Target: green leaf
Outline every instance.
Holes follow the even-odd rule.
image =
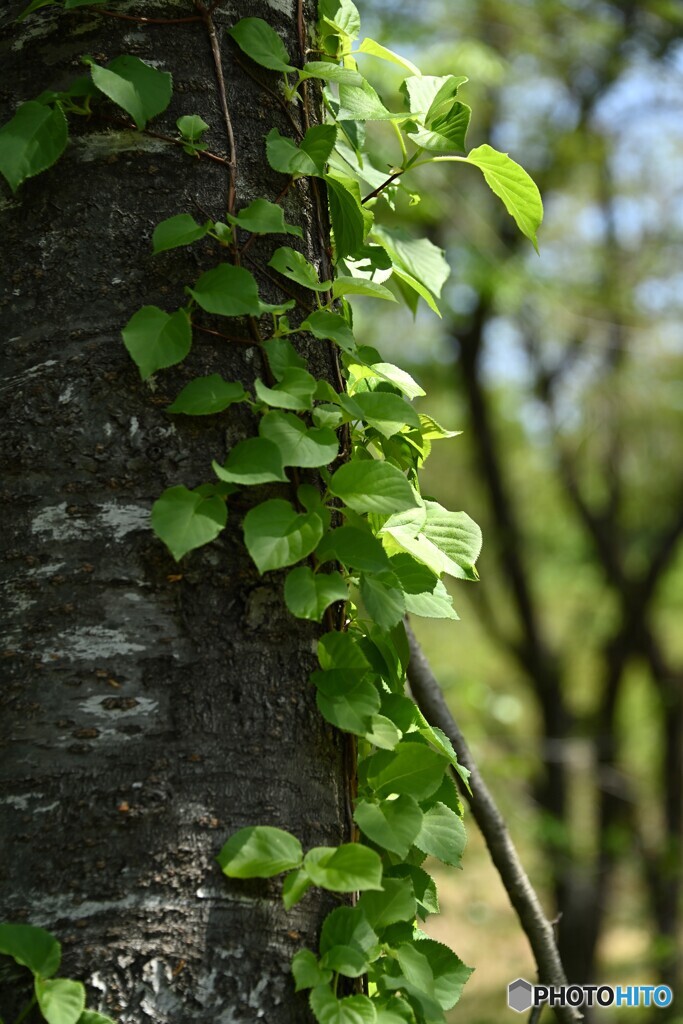
[[[433,878],[423,869],[415,865],[405,863],[391,867],[385,874],[384,882],[387,876],[401,878],[410,878],[418,906],[418,911],[423,919],[431,913],[439,913],[439,906],[435,882]]]
[[[419,418],[416,410],[400,396],[381,391],[355,393],[352,397],[342,395],[340,400],[343,408],[356,418],[360,418],[380,432],[383,436],[388,438],[397,433],[405,426],[419,427]]]
[[[168,314],[155,306],[144,306],[133,315],[122,332],[125,347],[138,367],[142,380],[146,379],[158,370],[181,362],[189,353],[192,343],[192,330],[189,316],[184,309],[179,309],[173,314]]]
[[[317,513],[298,514],[290,503],[281,499],[271,499],[249,510],[245,517],[243,526],[246,546],[260,573],[292,565],[304,558],[314,550],[323,535],[323,521]]]
[[[190,214],[178,214],[159,223],[155,229],[152,238],[152,245],[154,254],[189,244],[204,237],[210,229],[210,222],[200,226]]]
[[[27,967],[36,975],[48,978],[55,974],[59,967],[61,959],[61,945],[53,935],[44,929],[32,925],[4,923],[0,925],[0,953],[13,957],[17,963]]]
[[[172,77],[170,73],[160,71],[136,57],[129,55],[123,55],[110,62],[106,68],[93,63],[90,68],[93,82],[100,91],[132,117],[138,129],[142,130],[150,119],[164,111],[170,102],[172,93]]]
[[[460,618],[453,607],[453,599],[440,579],[435,585],[432,592],[415,594],[409,593],[405,594],[406,609],[409,613],[423,617],[448,619],[456,622]]]
[[[298,368],[287,369],[280,382],[272,388],[267,387],[259,378],[255,382],[255,391],[258,399],[271,407],[303,411],[312,409],[313,399],[317,386],[317,380],[308,371]]]
[[[272,338],[265,341],[262,347],[273,375],[278,381],[282,380],[288,370],[298,368],[305,368],[306,364],[304,359],[297,353],[289,340],[285,338]]]
[[[376,1024],[414,1024],[415,1016],[412,1008],[407,1001],[399,997],[393,996],[385,1004],[377,1008],[377,1020]]]
[[[356,38],[360,31],[361,24],[359,12],[352,0],[321,0],[318,9],[319,17],[338,33],[346,37],[349,43]]]
[[[46,170],[56,162],[66,148],[68,136],[67,122],[60,105],[51,108],[35,101],[29,101],[19,106],[13,118],[0,129],[0,171],[7,181],[12,191],[16,191],[23,181]]]
[[[368,731],[364,733],[364,738],[370,743],[382,749],[393,750],[401,739],[402,733],[390,719],[380,714],[370,716],[370,727]]]
[[[403,474],[395,467],[387,463],[373,460],[369,461],[347,463],[339,468],[333,475],[329,486],[332,493],[343,500],[350,508],[359,513],[369,512],[386,513],[399,512],[413,507],[417,505],[411,486]]]
[[[289,55],[280,37],[267,22],[260,18],[254,17],[248,17],[242,19],[228,31],[243,52],[258,64],[269,69],[285,73],[296,70],[290,63]]]
[[[341,180],[330,175],[325,175],[325,179],[328,189],[328,199],[337,261],[353,254],[363,245],[366,231],[362,209],[354,193],[343,184]]]
[[[256,234],[291,234],[303,238],[303,232],[299,226],[286,224],[282,207],[261,198],[257,198],[234,216],[227,214],[225,219],[243,229]]]
[[[75,981],[61,978],[46,980],[36,977],[35,990],[39,1007],[43,1017],[49,1024],[76,1024],[85,1008],[85,989],[82,983]]]
[[[466,158],[468,162],[480,168],[489,187],[502,201],[523,234],[531,240],[538,253],[538,247],[536,233],[543,219],[543,203],[538,188],[533,180],[524,169],[507,155],[485,144],[470,151]]]
[[[424,812],[422,827],[419,834],[415,840],[415,845],[423,852],[436,857],[445,863],[454,866],[459,864],[466,844],[466,834],[462,820],[453,810],[441,803],[437,803],[435,806]]]
[[[283,883],[282,892],[283,906],[288,910],[303,898],[305,894],[312,886],[312,882],[307,873],[302,867],[287,874]]]
[[[315,574],[309,567],[303,566],[291,571],[286,578],[284,594],[287,607],[292,614],[299,618],[321,621],[324,612],[331,603],[348,600],[348,587],[343,578],[338,572]]]
[[[411,75],[420,76],[421,74],[420,70],[406,58],[385,47],[369,37],[365,37],[361,42],[359,47],[356,53],[362,53],[374,56],[385,61],[395,64],[410,72]]]
[[[57,0],[32,0],[23,11],[19,14],[15,20],[18,23],[22,21],[32,13],[37,10],[49,6],[57,6]]]
[[[284,246],[277,249],[269,261],[268,266],[272,267],[285,277],[309,289],[321,292],[329,290],[333,282],[329,281],[320,282],[316,268],[300,253],[290,247]]]
[[[393,799],[380,800],[376,803],[362,800],[358,802],[354,815],[355,820],[363,833],[376,844],[405,859],[419,832],[422,824],[423,814],[415,799],[411,796],[403,794]]]
[[[241,829],[231,837],[221,850],[217,858],[222,870],[228,877],[243,878],[267,878],[300,866],[303,859],[303,851],[298,839],[282,829],[270,826],[256,826]]]
[[[362,76],[356,71],[337,64],[325,61],[314,61],[305,63],[299,74],[300,79],[314,78],[352,86],[361,86],[364,80]]]
[[[447,759],[422,743],[408,742],[402,741],[394,751],[379,751],[370,758],[367,767],[368,781],[379,798],[396,794],[412,796],[417,800],[425,799],[433,793],[440,785],[448,763]]]
[[[474,565],[481,551],[482,539],[481,531],[477,524],[464,512],[450,512],[436,502],[426,501],[427,517],[422,531],[425,537],[446,556],[448,564],[444,563],[444,571],[459,578],[477,580],[478,576]]]
[[[326,164],[335,145],[337,129],[335,125],[323,124],[309,128],[299,146],[289,138],[281,135],[277,129],[272,129],[266,137],[266,149],[268,162],[274,170],[290,175],[304,175],[323,176]]]
[[[381,243],[391,257],[395,270],[401,271],[410,278],[415,280],[437,298],[440,298],[442,288],[450,273],[450,267],[446,260],[444,251],[426,238],[415,238],[401,228],[373,227],[372,237]]]
[[[332,979],[332,971],[321,968],[315,955],[309,949],[302,949],[296,953],[292,960],[291,970],[295,980],[295,991],[298,992],[305,989],[314,988],[320,985],[325,985]]]
[[[431,152],[443,153],[454,152],[465,152],[467,131],[471,120],[471,108],[462,102],[456,101],[448,112],[440,118],[435,119],[429,128],[424,128],[418,125],[414,130],[410,129],[408,133],[415,144]]]
[[[376,1024],[376,1013],[374,1005],[368,997],[361,995],[349,996],[339,1000],[327,985],[315,987],[312,991],[310,997],[311,1008],[319,1024]]]
[[[380,541],[371,532],[348,526],[343,526],[326,533],[316,551],[316,556],[321,563],[332,560],[340,561],[345,566],[369,572],[379,572],[390,569],[389,559]]]
[[[411,881],[407,879],[393,879],[383,878],[384,892],[367,892],[362,895],[357,906],[374,930],[378,931],[394,923],[401,921],[414,921],[416,914],[416,902]]]
[[[370,616],[382,630],[390,630],[402,619],[406,611],[406,605],[403,591],[398,587],[396,577],[391,573],[381,574],[368,574],[362,573],[360,579],[360,594],[366,609]]]
[[[191,142],[197,142],[201,137],[210,127],[199,115],[184,115],[177,119],[176,126],[183,138]]]
[[[430,966],[434,981],[434,989],[437,1000],[443,1010],[449,1010],[458,1002],[464,986],[474,970],[467,966],[445,945],[432,939],[421,939],[415,943],[415,947],[427,960]]]
[[[312,673],[311,678],[317,689],[317,706],[324,718],[339,729],[362,736],[368,728],[370,716],[379,711],[380,705],[379,693],[373,683],[363,676],[348,670],[331,669]]]
[[[425,395],[425,391],[413,378],[410,374],[391,363],[380,362],[369,365],[353,364],[349,365],[349,373],[354,379],[354,383],[360,380],[372,379],[387,381],[394,385],[411,400]]]
[[[381,889],[382,867],[381,859],[375,851],[356,843],[349,843],[336,848],[318,847],[309,850],[304,860],[304,867],[316,886],[335,892],[350,892]]]
[[[252,437],[238,442],[231,450],[223,467],[215,461],[211,464],[217,477],[221,480],[232,483],[248,485],[253,485],[271,482],[289,482],[283,467],[280,451],[276,445],[262,437]]]
[[[151,525],[157,536],[162,540],[177,562],[187,553],[214,540],[225,527],[227,520],[227,510],[224,500],[215,495],[206,496],[199,489],[190,490],[182,485],[167,488],[152,506]]]
[[[376,91],[365,79],[361,86],[340,85],[339,92],[340,106],[336,116],[339,121],[357,121],[406,120],[409,115],[391,112],[385,107]]]
[[[309,331],[317,338],[321,340],[331,340],[337,343],[344,352],[353,355],[356,351],[356,345],[350,325],[341,315],[325,310],[320,310],[310,314],[300,327],[301,331]]]
[[[469,80],[464,76],[426,76],[418,75],[406,79],[401,86],[401,91],[407,99],[411,113],[421,118],[424,123],[431,124],[434,119],[442,114],[453,101],[460,86]]]
[[[205,311],[225,316],[258,315],[263,312],[272,312],[293,306],[293,301],[283,306],[273,306],[261,302],[256,281],[252,274],[244,268],[228,264],[222,264],[201,275],[194,287],[187,290]]]
[[[241,402],[248,397],[241,383],[225,381],[220,374],[213,374],[208,376],[195,378],[186,385],[172,404],[167,407],[167,412],[178,414],[193,415],[208,415],[222,412],[233,404]]]
[[[260,435],[275,443],[281,450],[283,465],[305,468],[316,468],[329,465],[338,456],[339,442],[334,432],[328,428],[307,428],[304,422],[294,414],[274,411],[266,414],[262,417],[259,426]]]
[[[333,669],[359,669],[365,672],[371,667],[364,654],[357,636],[351,633],[334,630],[323,635],[318,642],[318,657],[321,667],[326,670]]]
[[[374,959],[379,951],[377,935],[362,912],[358,907],[340,907],[329,913],[323,924],[320,941],[321,964],[348,977],[359,977],[367,971],[370,959]]]
[[[395,302],[395,297],[386,287],[379,283],[371,280],[358,277],[346,276],[338,276],[333,283],[332,289],[334,298],[338,298],[346,295],[363,295]]]
[[[98,1012],[85,1009],[81,1016],[78,1020],[77,1024],[116,1024],[116,1022],[111,1018]]]

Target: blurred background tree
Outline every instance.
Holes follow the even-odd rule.
[[[460,93],[477,111],[468,146],[488,141],[521,162],[540,185],[547,208],[539,259],[474,173],[466,167],[422,170],[426,197],[416,210],[422,233],[446,250],[454,273],[444,289],[443,321],[421,305],[411,331],[382,319],[381,351],[394,348],[439,401],[444,424],[465,432],[427,462],[426,483],[450,507],[464,507],[483,527],[482,584],[457,590],[463,623],[417,626],[432,662],[539,878],[544,881],[569,981],[665,982],[681,996],[681,871],[683,855],[683,632],[675,627],[683,605],[683,472],[681,315],[683,291],[683,6],[666,0],[612,3],[583,0],[433,0],[417,6],[401,0],[367,0],[361,7],[366,31],[437,74],[464,74],[472,80]],[[475,977],[453,1020],[497,1021],[504,1005],[503,972],[488,1008]],[[476,913],[463,894],[477,879],[476,857],[456,883],[458,947]],[[396,80],[387,72],[385,100],[398,104]],[[683,1020],[677,1001],[657,1019]],[[409,203],[410,175],[394,201]],[[373,323],[368,313],[363,339],[372,344]],[[601,1021],[621,1019],[602,1010]]]

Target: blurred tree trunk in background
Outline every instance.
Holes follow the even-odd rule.
[[[309,680],[316,628],[287,615],[278,574],[259,577],[243,545],[238,511],[218,543],[190,554],[179,568],[149,530],[149,508],[164,488],[180,482],[192,487],[209,478],[211,460],[252,430],[248,411],[220,420],[170,416],[163,410],[192,375],[217,372],[246,384],[263,371],[258,351],[198,331],[187,362],[143,384],[122,343],[120,329],[143,303],[174,309],[183,299],[183,287],[220,258],[220,250],[204,244],[152,257],[150,239],[155,224],[180,211],[222,218],[227,196],[226,168],[122,125],[113,107],[76,126],[67,152],[52,170],[24,184],[15,198],[4,188],[0,216],[6,259],[2,272],[5,399],[3,437],[4,556],[10,572],[2,697],[3,915],[52,929],[64,945],[63,974],[87,980],[90,1002],[125,1023],[268,1020],[268,1024],[298,1024],[309,1017],[305,997],[295,997],[289,970],[292,953],[316,937],[330,898],[317,894],[286,914],[275,883],[228,883],[214,859],[230,832],[247,824],[266,823],[291,829],[306,845],[337,844],[347,836],[341,742],[318,714]],[[82,8],[65,15],[49,7],[14,25],[23,2],[11,2],[0,16],[0,60],[3,68],[2,123],[19,103],[82,74],[79,56],[89,53],[102,63],[130,52],[174,74],[174,98],[157,129],[173,136],[178,115],[199,113],[209,124],[210,149],[228,152],[206,24],[143,25]],[[238,208],[260,195],[275,199],[285,181],[266,164],[264,137],[271,127],[292,133],[280,108],[240,67],[225,28],[256,10],[245,0],[214,5],[236,141]],[[287,195],[286,219],[303,226],[309,251],[325,265],[324,233],[306,184]],[[303,50],[295,6],[261,4],[258,11],[282,34],[293,55]],[[126,4],[126,14],[168,17],[197,14],[193,3]],[[258,242],[251,251],[264,298],[273,300],[261,269],[268,258]],[[11,991],[0,995],[0,1016],[14,1020]]]

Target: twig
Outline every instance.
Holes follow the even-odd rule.
[[[405,173],[405,169],[399,169],[391,174],[384,182],[361,200],[362,205],[366,203],[377,196],[392,183],[392,182]]]
[[[183,148],[187,144],[181,139],[177,139],[155,131],[148,128],[144,128],[142,133]],[[197,150],[197,155],[201,158],[207,159],[219,163],[224,166],[230,166],[229,162],[226,158],[205,150]],[[132,123],[129,127],[133,128],[135,127]]]
[[[227,209],[230,214],[234,213],[236,186],[236,175],[237,167],[235,142],[232,124],[227,101],[227,96],[220,48],[211,12],[214,8],[207,9],[202,0],[195,0],[195,5],[205,23],[210,42],[218,86],[219,96],[226,132],[228,144],[228,156],[229,180]]]
[[[445,733],[453,745],[460,763],[470,771],[470,793],[456,776],[486,843],[488,850],[531,947],[536,963],[540,984],[558,986],[567,984],[552,928],[545,915],[537,895],[521,863],[505,822],[479,771],[465,740],[447,705],[427,660],[408,623],[406,623],[411,655],[408,670],[408,677],[413,695],[426,719]],[[555,1010],[559,1024],[575,1024],[583,1018],[576,1008],[557,1006]]]
[[[251,338],[242,337],[235,335],[226,334],[200,325],[193,321],[192,322],[192,326],[196,329],[208,334],[233,342],[244,344],[251,347],[255,344],[255,341]]]
[[[108,17],[145,24],[166,25],[184,24],[195,22],[200,22],[203,20],[201,16],[189,16],[181,18],[157,18],[131,15],[102,9],[98,7],[87,8],[94,12]]]
[[[299,140],[303,138],[303,133],[293,116],[285,100],[262,82],[256,74],[237,56],[235,62],[241,70],[257,84],[267,95],[271,96],[280,107],[290,122]]]

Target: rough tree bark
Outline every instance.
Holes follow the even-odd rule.
[[[307,677],[313,665],[316,629],[289,617],[282,603],[282,573],[258,575],[242,544],[240,521],[247,503],[231,505],[228,529],[216,543],[176,565],[148,528],[149,507],[166,486],[211,480],[210,461],[255,428],[249,413],[232,411],[217,418],[170,417],[163,408],[192,376],[216,372],[247,383],[263,372],[260,350],[196,330],[193,352],[186,363],[142,384],[121,342],[120,328],[143,303],[172,310],[184,301],[183,286],[220,260],[220,252],[205,243],[152,257],[149,237],[155,224],[179,211],[221,219],[227,202],[226,168],[122,125],[121,111],[104,102],[92,121],[75,125],[66,155],[50,171],[24,184],[15,198],[2,186],[0,222],[7,255],[2,272],[4,528],[8,572],[1,743],[3,916],[51,928],[65,945],[61,974],[87,980],[91,1005],[127,1024],[198,1021],[291,1024],[308,1019],[305,998],[294,996],[288,968],[293,952],[314,938],[330,902],[316,891],[287,915],[280,906],[278,882],[227,883],[213,859],[230,832],[251,823],[285,826],[309,846],[348,839],[342,741],[318,715]],[[82,74],[82,53],[102,62],[128,52],[174,73],[172,106],[151,128],[173,136],[178,116],[197,112],[211,125],[207,140],[213,152],[228,153],[207,26],[200,20],[169,25],[136,23],[82,8],[67,14],[47,7],[17,26],[12,21],[26,3],[12,1],[0,16],[1,122],[8,120],[18,103]],[[302,50],[301,28],[314,17],[314,2],[243,0],[212,5],[237,147],[237,209],[260,195],[274,200],[286,182],[265,164],[264,136],[271,127],[292,135],[292,126],[273,96],[242,70],[225,28],[244,16],[263,16],[282,34],[293,56]],[[304,226],[305,252],[327,274],[321,207],[303,184],[291,189],[285,200],[287,220]],[[128,15],[175,19],[198,14],[191,0],[111,4]],[[249,248],[264,299],[282,302],[283,296],[262,271],[273,242]],[[314,371],[334,379],[333,354],[318,342]],[[12,1019],[12,993],[0,994],[0,1017]],[[249,69],[272,88],[268,71]],[[310,118],[319,116],[312,92]]]

